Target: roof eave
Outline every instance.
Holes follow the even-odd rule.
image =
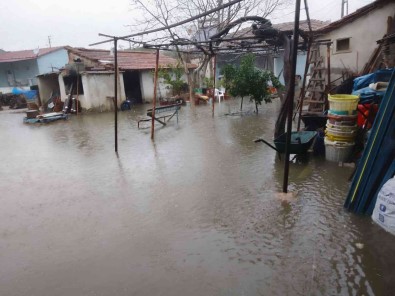
[[[378,8],[380,8],[391,2],[390,0],[377,0],[365,6],[346,16],[341,19],[331,23],[328,25],[316,31],[316,34],[322,35],[328,33],[341,27],[344,25],[350,24],[361,17]]]

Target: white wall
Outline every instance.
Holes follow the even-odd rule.
[[[145,71],[141,71],[140,77],[140,81],[141,91],[143,102],[152,102],[154,95],[154,76],[152,71],[151,70],[147,70]],[[160,97],[164,97],[162,98],[168,97],[172,95],[172,93],[171,89],[166,89],[167,85],[160,81],[163,79],[159,79],[159,81],[157,91],[157,99]],[[182,78],[186,83],[187,80],[186,75],[184,74]]]
[[[113,101],[107,97],[114,97],[114,73],[97,73],[91,74],[86,72],[82,77],[82,81],[84,89],[84,99],[81,103],[83,110],[92,111],[99,111],[101,112],[114,110],[113,105]],[[125,97],[123,75],[119,75],[120,83],[118,90],[118,108]]]
[[[45,104],[49,99],[53,93],[54,92],[59,92],[59,88],[58,75],[56,74],[51,74],[53,75],[38,76],[37,81],[38,79],[38,84],[41,101],[42,104]]]
[[[331,80],[337,79],[346,68],[356,73],[360,72],[368,61],[371,55],[377,46],[376,40],[382,39],[387,29],[387,18],[390,16],[394,16],[395,10],[395,3],[389,3],[382,8],[378,8],[371,12],[350,23],[344,25],[320,37],[320,39],[329,39],[333,41],[331,49]],[[348,52],[336,53],[336,39],[350,38],[350,51]],[[325,52],[322,52],[322,55],[326,56],[326,48],[322,47]]]
[[[105,72],[101,73],[97,72],[93,73],[86,72],[81,74],[82,82],[84,91],[84,95],[79,95],[78,99],[79,99],[81,103],[81,107],[83,111],[91,111],[102,112],[114,110],[113,101],[107,97],[114,97],[114,73]],[[120,80],[118,91],[118,107],[120,106],[123,100],[125,100],[125,95],[123,77],[122,72],[119,76]],[[59,80],[61,95],[63,101],[67,98],[67,94],[65,92],[65,88],[62,75],[59,75]]]
[[[60,91],[61,100],[64,102],[67,97],[66,91],[65,90],[65,86],[63,78],[63,76],[64,75],[60,74],[58,76],[59,87]]]

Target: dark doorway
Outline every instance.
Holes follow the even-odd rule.
[[[128,99],[133,103],[142,103],[142,99],[140,83],[140,78],[139,71],[125,71],[123,74],[124,83],[125,91],[126,98]]]
[[[81,75],[80,75],[73,73],[71,75],[65,76],[63,78],[65,86],[65,90],[67,95],[69,94],[76,95],[83,95],[84,93]]]

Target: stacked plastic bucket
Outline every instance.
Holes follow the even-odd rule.
[[[339,162],[347,161],[355,144],[355,140],[358,128],[357,123],[357,109],[359,98],[358,96],[340,94],[342,95],[329,95],[328,98],[330,108],[327,115],[326,134],[324,141],[325,145],[325,151],[326,159],[330,161]]]

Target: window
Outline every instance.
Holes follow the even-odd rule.
[[[336,42],[336,52],[349,51],[350,51],[350,38],[345,38],[343,39],[337,39]]]

